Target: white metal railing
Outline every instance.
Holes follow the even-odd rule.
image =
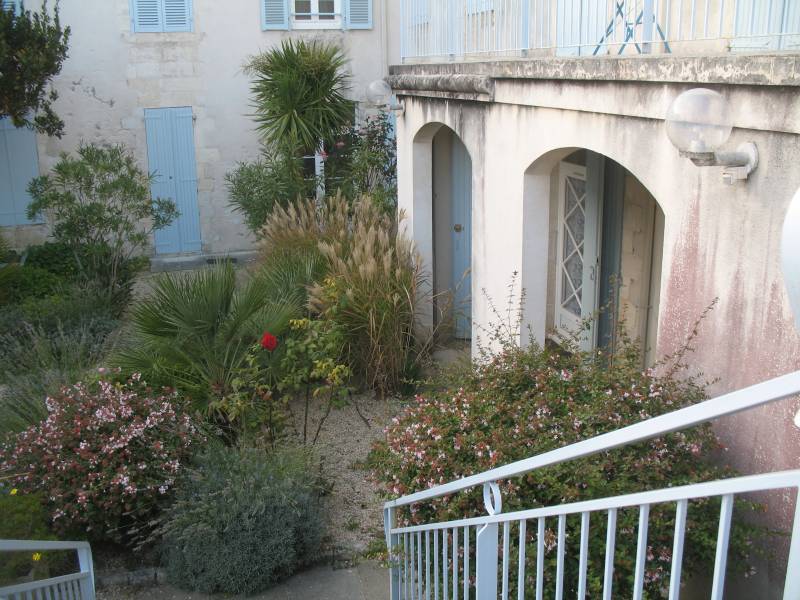
[[[549,452],[389,501],[384,506],[385,533],[391,559],[390,600],[457,600],[462,589],[461,599],[468,600],[471,590],[477,600],[508,599],[510,579],[516,574],[519,599],[524,598],[527,577],[526,534],[529,520],[536,523],[535,587],[537,600],[543,599],[545,524],[547,519],[557,519],[556,554],[556,600],[561,600],[564,592],[566,518],[572,515],[581,515],[578,565],[578,599],[583,600],[586,592],[590,517],[594,513],[605,513],[607,524],[603,579],[603,600],[629,595],[629,591],[612,590],[613,582],[617,513],[620,508],[639,508],[633,600],[643,599],[650,505],[654,504],[675,503],[676,513],[668,599],[677,600],[679,596],[688,501],[702,498],[721,498],[721,503],[711,599],[722,600],[723,596],[733,504],[736,494],[787,488],[794,491],[795,507],[783,600],[797,600],[800,593],[800,469],[742,477],[502,514],[502,499],[498,482],[542,468],[658,437],[795,395],[800,393],[800,370],[762,383]],[[470,489],[482,485],[487,516],[398,528],[396,521],[397,509]],[[519,541],[515,574],[511,562],[512,527]],[[475,544],[474,553],[470,552],[471,537]],[[472,554],[475,565],[469,565]]]
[[[800,3],[796,0],[401,0],[401,57],[403,61],[430,60],[450,60],[504,56],[537,55],[589,56],[646,53],[685,53],[736,51],[800,50]]]
[[[77,552],[79,569],[77,573],[14,585],[4,587],[0,587],[0,600],[29,600],[33,599],[62,600],[95,600],[94,570],[90,545],[86,542],[33,541],[17,540],[0,540],[0,554],[7,552],[31,552],[64,551],[73,550]]]

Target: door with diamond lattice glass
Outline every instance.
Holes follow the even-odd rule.
[[[558,237],[557,257],[555,322],[557,331],[563,336],[569,337],[580,329],[582,321],[594,313],[596,306],[596,278],[598,262],[598,236],[599,208],[598,195],[589,191],[586,167],[563,162],[559,168]]]

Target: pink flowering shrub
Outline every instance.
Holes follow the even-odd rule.
[[[503,340],[501,353],[483,356],[484,361],[446,373],[413,401],[386,429],[386,441],[376,444],[370,457],[371,472],[388,497],[398,497],[578,442],[706,399],[705,386],[699,379],[686,376],[681,352],[671,363],[643,371],[641,349],[623,336],[616,354],[583,353],[575,348],[524,348]],[[702,426],[680,433],[536,471],[500,483],[503,496],[503,512],[555,505],[727,477],[732,471],[711,464],[710,456],[723,448],[710,427]],[[650,511],[645,589],[648,598],[665,598],[670,572],[675,513],[675,504],[654,504]],[[689,503],[687,540],[683,564],[686,577],[712,570],[720,507],[719,500],[701,500]],[[481,488],[414,506],[397,516],[402,524],[416,524],[485,515]],[[621,509],[618,514],[614,597],[632,590],[638,526],[638,509]],[[602,591],[607,515],[601,511],[590,518],[588,597],[600,597]],[[579,515],[567,518],[565,596],[576,595],[581,521]],[[737,521],[732,533],[729,563],[741,573],[749,570],[750,539],[757,531]],[[547,519],[545,533],[545,596],[554,597],[558,519]],[[536,566],[536,521],[527,528],[528,594],[534,594]],[[738,518],[753,505],[737,503]],[[512,537],[518,535],[516,525],[512,526]]]
[[[18,434],[0,447],[0,474],[21,490],[42,493],[54,528],[59,533],[85,531],[90,538],[129,542],[143,533],[143,529],[159,509],[169,502],[174,482],[200,435],[176,393],[170,390],[152,390],[135,375],[123,384],[104,379],[91,383],[79,383],[62,389],[61,393],[46,400],[48,415],[44,421]]]

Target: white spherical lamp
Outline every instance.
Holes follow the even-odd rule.
[[[705,154],[714,152],[725,144],[731,135],[732,127],[732,119],[727,100],[720,94],[712,90],[704,88],[695,88],[682,93],[671,103],[666,118],[666,132],[673,145],[682,153],[693,154]]]
[[[374,106],[387,106],[391,100],[392,90],[386,81],[382,79],[374,80],[367,86],[366,95],[367,101]]]

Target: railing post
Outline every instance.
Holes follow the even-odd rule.
[[[783,596],[784,600],[800,598],[800,486],[795,496],[795,513],[792,531],[789,554],[787,565],[787,572]]]
[[[83,600],[95,600],[95,589],[93,565],[91,550],[89,547],[77,548],[80,572],[89,574],[87,578],[80,581],[81,595]]]
[[[389,596],[390,600],[400,600],[400,565],[398,557],[396,553],[399,545],[399,538],[397,534],[392,534],[391,531],[396,525],[395,507],[384,508],[384,524],[387,547],[389,555],[388,559],[390,574],[389,590],[390,594]]]
[[[498,595],[498,558],[499,528],[498,523],[489,523],[478,529],[476,544],[476,600],[496,600]],[[489,515],[501,514],[502,510],[502,500],[500,490],[496,482],[484,484],[483,492],[485,506]]]
[[[530,48],[530,30],[531,0],[522,0],[522,13],[521,17],[522,27],[521,35],[522,41],[522,47],[523,55],[526,55]]]
[[[644,0],[642,18],[642,54],[651,54],[653,37],[655,16],[654,9],[654,0]]]

